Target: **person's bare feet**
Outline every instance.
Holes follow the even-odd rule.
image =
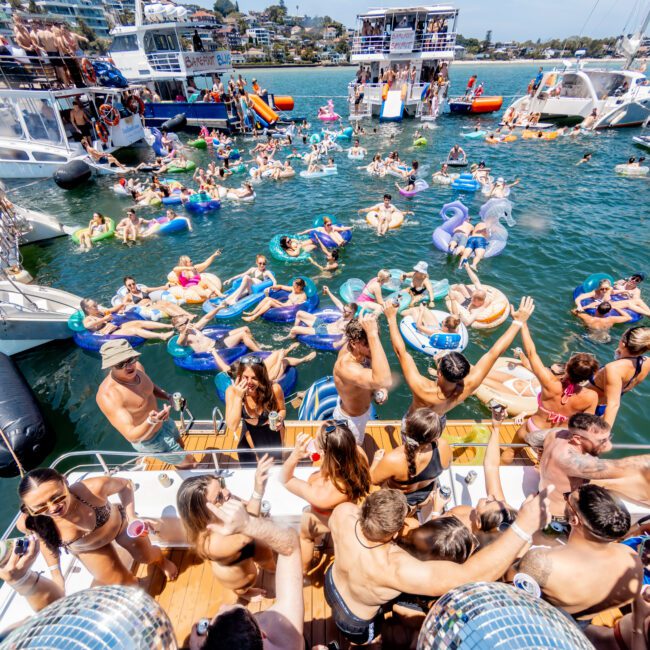
[[[169,340],[173,335],[174,337],[174,331],[170,331],[160,335],[161,340],[165,341]]]
[[[242,316],[242,320],[246,322],[253,322],[255,319],[255,317],[251,316]]]
[[[294,342],[290,344],[285,350],[286,355],[287,355],[295,349],[299,347],[301,345],[297,342]]]
[[[172,562],[167,558],[163,556],[162,561],[159,566],[164,573],[168,581],[174,581],[178,576],[178,567]]]

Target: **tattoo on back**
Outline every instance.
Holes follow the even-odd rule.
[[[552,570],[552,561],[547,552],[541,549],[529,551],[522,559],[519,566],[520,571],[527,574],[536,580],[542,590],[546,585]]]

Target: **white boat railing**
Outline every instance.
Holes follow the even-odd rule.
[[[379,83],[368,83],[364,84],[364,97],[363,102],[367,102],[379,104],[383,101],[382,97],[384,90],[385,82]],[[429,85],[426,83],[418,83],[414,84],[407,82],[407,90],[405,98],[405,103],[420,102],[425,89]],[[348,99],[352,106],[354,104],[355,90],[356,82],[351,82],[348,86]],[[400,90],[403,85],[398,82],[393,85],[393,90]]]
[[[42,89],[59,88],[63,86],[50,59],[44,56],[10,55],[0,55],[0,87],[10,89]],[[65,56],[57,56],[60,66],[67,69],[69,73],[76,72],[72,76],[81,79],[80,61],[75,57]]]
[[[147,56],[148,61],[152,69],[157,72],[175,72],[179,73],[184,72],[184,67],[182,63],[182,54],[178,52],[155,52],[153,53],[148,53]]]
[[[440,32],[432,33],[416,34],[413,41],[413,45],[410,51],[416,53],[453,53],[456,42],[456,33],[451,33]],[[356,35],[352,38],[351,55],[357,55],[387,54],[396,53],[391,51],[391,35],[389,34],[366,36]]]

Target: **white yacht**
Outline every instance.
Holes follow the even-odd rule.
[[[401,7],[371,9],[365,13],[357,16],[357,27],[352,39],[350,62],[370,69],[370,80],[364,84],[364,97],[359,107],[354,105],[354,83],[350,83],[350,117],[377,116],[383,121],[400,121],[405,117],[418,117],[433,119],[440,113],[446,98],[446,86],[442,87],[439,95],[426,107],[423,101],[429,87],[429,82],[441,75],[447,80],[449,67],[455,56],[457,9],[446,5]],[[398,80],[389,87],[382,80],[390,69],[396,74]],[[399,81],[400,73],[415,70],[415,82]]]
[[[54,340],[71,338],[72,333],[67,324],[70,316],[78,310],[81,298],[65,291],[33,284],[29,285],[7,281],[0,281],[0,352],[8,355],[12,355],[38,346]]]
[[[539,113],[541,120],[565,120],[569,122],[581,121],[596,111],[593,127],[597,129],[642,125],[650,116],[650,82],[643,69],[633,69],[635,58],[650,20],[650,9],[641,27],[632,37],[625,36],[619,41],[618,50],[625,55],[625,62],[622,69],[589,68],[578,57],[575,62],[565,62],[563,70],[554,70],[544,73],[540,82],[532,92],[515,100],[511,106],[522,116]]]
[[[157,126],[180,113],[185,114],[188,125],[227,129],[237,120],[237,113],[222,101],[204,102],[196,91],[211,89],[216,75],[233,74],[230,50],[193,51],[187,47],[182,34],[188,31],[188,24],[183,21],[188,12],[182,7],[157,3],[143,6],[141,0],[135,0],[135,24],[117,26],[110,32],[113,39],[110,50],[110,55],[115,64],[130,83],[145,86],[159,97],[159,101],[147,102],[144,106],[144,115],[147,126]]]
[[[0,178],[9,179],[48,178],[62,166],[75,159],[88,159],[73,129],[69,118],[74,100],[79,100],[92,122],[93,144],[98,150],[111,153],[120,148],[132,145],[144,138],[143,121],[137,110],[133,113],[122,105],[124,89],[93,86],[56,89],[57,81],[52,65],[37,57],[11,57],[4,55],[0,57]]]
[[[34,243],[64,236],[70,235],[80,227],[70,227],[62,224],[52,215],[20,206],[15,205],[15,214],[22,226],[20,233],[20,243],[21,245]]]

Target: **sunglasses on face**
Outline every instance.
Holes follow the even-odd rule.
[[[259,357],[251,355],[252,356],[247,356],[239,360],[239,364],[249,366],[256,365],[263,365],[263,360]]]
[[[137,359],[138,358],[134,357],[121,362],[115,364],[114,368],[119,370],[123,369],[128,366],[130,366],[136,363]]]
[[[49,510],[51,506],[56,506],[63,502],[67,499],[68,495],[66,489],[66,493],[55,496],[45,502],[46,503],[35,508],[33,508],[26,506],[30,514],[35,515],[40,515],[45,513]]]
[[[212,502],[215,505],[221,506],[230,498],[221,491],[216,496]],[[218,482],[222,491],[226,488],[226,483],[224,478],[220,476],[214,476],[213,479]]]

